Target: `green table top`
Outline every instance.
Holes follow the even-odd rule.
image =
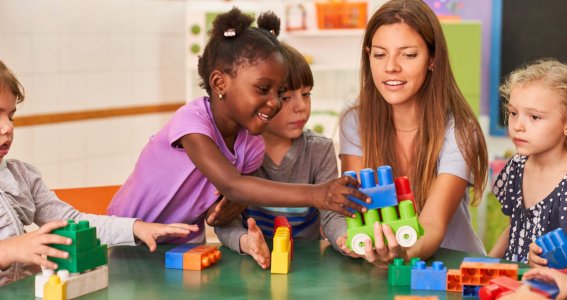
[[[146,246],[130,247],[116,247],[109,249],[109,287],[84,296],[80,299],[178,299],[182,298],[199,299],[320,299],[393,299],[395,295],[434,295],[442,299],[460,299],[461,295],[457,293],[412,290],[408,287],[390,287],[387,283],[387,271],[377,269],[362,259],[354,259],[338,254],[326,241],[295,241],[294,257],[289,275],[272,274],[268,270],[262,270],[250,256],[242,256],[225,247],[221,247],[222,259],[216,264],[202,271],[190,271],[166,269],[164,262],[165,252],[176,245],[160,245],[155,253],[150,253]],[[34,276],[30,276],[0,288],[0,299],[34,299]],[[449,268],[458,268],[463,258],[472,255],[462,252],[445,249],[440,249],[431,260],[440,260]]]

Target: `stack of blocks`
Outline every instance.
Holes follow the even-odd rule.
[[[478,297],[480,288],[488,283],[492,279],[499,277],[505,277],[516,280],[518,276],[518,265],[514,264],[501,264],[499,259],[491,258],[465,258],[460,267],[461,273],[462,297]]]
[[[69,220],[66,227],[54,230],[52,233],[70,238],[72,241],[71,245],[58,245],[52,244],[51,247],[66,251],[69,255],[67,259],[48,257],[48,259],[58,264],[58,273],[55,275],[53,270],[45,269],[35,277],[35,296],[39,298],[52,299],[71,299],[108,287],[107,246],[100,244],[100,240],[96,239],[96,227],[90,227],[88,221],[80,221],[76,224],[73,220]]]
[[[276,274],[288,274],[292,257],[293,249],[293,241],[292,237],[291,226],[286,218],[281,216],[277,216],[274,221],[274,229],[273,248],[271,256],[271,273]]]
[[[189,244],[182,244],[166,252],[165,259],[165,267],[173,269],[194,270],[202,270],[216,263],[221,257],[221,253],[216,246],[209,245]]]
[[[548,263],[548,267],[559,269],[567,268],[567,236],[561,227],[554,230],[536,239],[535,243],[543,250],[541,257],[547,259]]]
[[[392,170],[390,166],[382,166],[377,169],[378,185],[376,182],[374,170],[370,169],[364,169],[360,171],[361,188],[359,190],[371,198],[372,202],[368,204],[350,196],[349,199],[362,205],[369,209],[365,214],[355,213],[355,218],[347,218],[347,246],[356,253],[360,255],[364,255],[365,241],[369,240],[373,242],[374,232],[374,223],[379,222],[389,225],[395,234],[398,244],[404,247],[410,247],[414,245],[419,237],[423,235],[423,229],[419,223],[415,211],[413,195],[409,186],[409,180],[405,177],[397,178],[394,185]],[[357,179],[357,174],[353,171],[348,171],[343,174]]]

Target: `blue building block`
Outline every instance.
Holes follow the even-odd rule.
[[[353,201],[370,209],[377,209],[391,206],[395,206],[398,204],[392,170],[390,166],[382,166],[377,168],[378,185],[376,183],[375,174],[373,170],[369,168],[360,171],[360,178],[361,186],[359,190],[371,198],[372,202],[369,204],[361,201],[353,197],[349,196],[349,200]],[[348,171],[343,174],[358,179],[355,171]]]
[[[165,266],[166,268],[175,269],[183,269],[183,254],[199,245],[200,244],[182,244],[166,252],[165,257]]]
[[[465,297],[473,297],[478,298],[480,289],[483,286],[469,285],[463,285],[463,289],[462,296]]]
[[[564,231],[560,227],[536,239],[535,243],[543,249],[542,257],[548,260],[548,267],[559,269],[567,268],[567,236]]]
[[[411,289],[424,290],[435,290],[444,291],[446,290],[447,268],[443,264],[443,262],[438,261],[434,261],[431,267],[426,267],[426,263],[423,261],[417,261],[414,265],[411,271]]]
[[[547,294],[549,299],[556,299],[558,294],[559,294],[559,289],[556,285],[543,282],[544,281],[534,280],[525,280],[527,281],[523,281],[523,283],[529,286],[533,289],[536,289],[543,292]]]
[[[482,257],[465,257],[463,260],[463,262],[473,262],[477,263],[494,264],[500,263],[500,259],[496,258]]]

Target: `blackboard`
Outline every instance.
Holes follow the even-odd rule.
[[[555,58],[562,62],[567,63],[567,0],[493,0],[493,13],[490,90],[490,135],[506,135],[507,133],[505,117],[502,108],[503,99],[499,96],[498,89],[504,78],[513,70],[527,63],[540,58],[551,57]]]

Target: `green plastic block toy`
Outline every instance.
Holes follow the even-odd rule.
[[[388,264],[388,282],[389,286],[411,286],[411,270],[413,266],[416,262],[420,260],[420,259],[416,257],[411,259],[409,263],[404,263],[404,260],[401,258],[395,258],[392,263]]]
[[[96,228],[90,226],[88,221],[80,221],[76,224],[73,220],[69,220],[66,227],[54,230],[52,233],[70,238],[72,241],[71,245],[62,245],[50,244],[51,247],[65,251],[69,253],[69,257],[65,259],[50,257],[48,259],[58,264],[58,270],[65,269],[72,273],[78,273],[107,264],[107,245],[101,245],[96,236]]]

